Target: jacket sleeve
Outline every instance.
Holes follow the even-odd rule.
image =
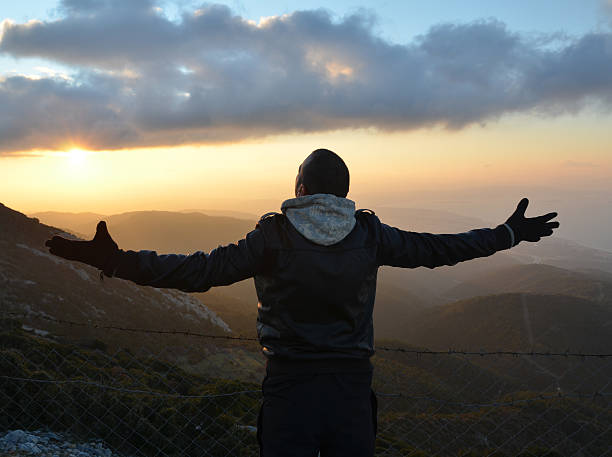
[[[379,243],[379,265],[413,268],[424,266],[430,268],[446,265],[452,266],[459,262],[481,257],[489,256],[498,251],[510,248],[511,243],[510,234],[507,228],[501,225],[494,229],[486,228],[472,230],[468,232],[456,234],[442,234],[420,233],[406,231],[380,223],[381,229]]]
[[[105,270],[106,274],[120,278],[130,280],[140,285],[146,285],[161,288],[173,288],[188,292],[204,292],[214,286],[228,285],[241,280],[254,276],[263,266],[265,258],[265,244],[263,235],[260,229],[256,228],[235,244],[231,244],[214,249],[208,254],[201,251],[188,255],[173,254],[159,255],[154,251],[120,251],[111,271]]]

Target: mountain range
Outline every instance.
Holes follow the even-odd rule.
[[[609,311],[612,307],[612,273],[608,266],[610,258],[607,252],[582,247],[576,243],[551,238],[531,245],[524,243],[513,249],[451,267],[406,270],[384,267],[380,269],[374,319],[376,338],[401,340],[415,345],[446,349],[450,347],[527,350],[537,347],[556,349],[605,350],[610,322]],[[91,318],[112,316],[114,320],[138,322],[143,326],[157,322],[194,327],[193,317],[147,318],[148,312],[131,313],[126,310],[128,291],[138,290],[142,308],[157,306],[168,314],[172,300],[182,303],[186,300],[210,318],[198,322],[198,326],[211,325],[210,330],[227,331],[226,325],[236,334],[254,336],[257,297],[251,280],[199,294],[190,295],[139,287],[121,280],[109,280],[113,285],[112,292],[94,281],[95,271],[86,266],[49,256],[42,245],[44,238],[60,231],[3,207],[3,214],[13,214],[12,226],[3,233],[19,232],[23,238],[8,249],[21,260],[12,262],[11,296],[15,299],[34,294],[41,310],[49,313],[51,297],[60,296],[69,304],[79,300],[90,305],[62,305],[65,314]],[[124,249],[153,249],[162,252],[189,252],[212,249],[218,245],[237,240],[254,227],[254,221],[224,216],[213,216],[195,212],[178,213],[158,211],[140,211],[105,217],[111,234]],[[479,223],[475,218],[464,218],[445,212],[386,209],[385,218],[398,225],[412,218],[414,230],[436,232],[457,232]],[[94,225],[99,215],[86,213],[78,215],[51,213],[58,225],[78,232]],[[53,283],[54,291],[43,279],[43,273],[55,272],[55,264],[67,279]],[[527,255],[564,264],[566,268],[540,263],[526,262]],[[74,276],[83,282],[78,289],[70,286]],[[29,281],[47,286],[27,288]],[[22,227],[27,226],[32,233],[26,235]]]

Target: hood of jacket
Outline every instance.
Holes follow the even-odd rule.
[[[281,204],[281,210],[298,231],[309,240],[319,245],[328,246],[337,243],[346,237],[353,229],[356,223],[355,214],[355,203],[349,199],[336,196],[332,194],[314,194],[286,200]]]

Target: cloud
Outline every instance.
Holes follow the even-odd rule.
[[[592,33],[551,47],[546,39],[531,40],[509,30],[503,23],[491,20],[462,24],[440,24],[405,46],[387,42],[374,35],[375,18],[362,12],[336,21],[324,10],[300,11],[255,22],[237,16],[225,6],[211,5],[183,13],[180,21],[170,21],[148,0],[122,1],[64,0],[61,4],[62,17],[56,21],[23,23],[4,21],[0,44],[0,53],[17,57],[40,57],[75,68],[69,79],[48,73],[36,80],[16,75],[0,81],[0,151],[7,152],[41,148],[62,149],[72,142],[95,150],[237,140],[280,133],[322,131],[343,128],[373,127],[383,130],[405,130],[436,125],[456,129],[493,120],[508,113],[536,111],[551,115],[574,111],[595,100],[608,110],[612,105],[612,34]]]

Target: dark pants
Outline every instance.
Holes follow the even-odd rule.
[[[321,457],[372,457],[374,453],[377,408],[375,395],[371,389],[372,372],[301,374],[284,374],[272,373],[269,366],[262,386],[264,398],[258,421],[258,436],[261,457],[316,457],[320,451]]]

